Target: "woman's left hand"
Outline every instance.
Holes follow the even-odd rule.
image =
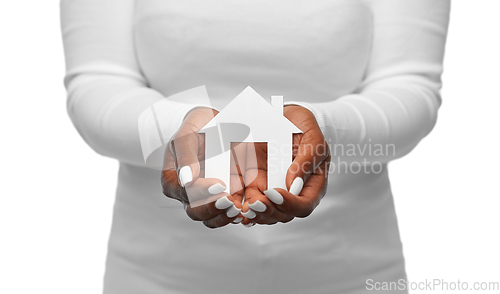
[[[289,105],[284,108],[284,115],[304,133],[293,135],[293,151],[294,159],[287,172],[286,183],[288,190],[267,188],[267,168],[266,164],[267,152],[266,145],[261,143],[249,144],[247,148],[255,148],[256,162],[247,164],[244,178],[255,179],[250,183],[246,183],[245,192],[245,201],[242,208],[242,214],[245,218],[242,222],[245,226],[250,226],[256,223],[261,224],[274,224],[278,222],[286,223],[297,217],[307,217],[313,212],[326,192],[328,179],[328,171],[331,157],[328,145],[314,116],[308,109],[295,105]]]
[[[200,107],[190,111],[186,116],[177,132],[170,141],[164,157],[164,164],[161,176],[161,183],[165,196],[180,201],[184,206],[187,216],[195,221],[199,221],[209,228],[216,228],[224,226],[236,220],[240,213],[243,192],[238,173],[233,173],[229,190],[231,194],[224,192],[228,184],[223,182],[219,179],[202,177],[204,171],[201,164],[205,159],[205,144],[202,136],[197,132],[208,123],[218,112],[210,108]]]

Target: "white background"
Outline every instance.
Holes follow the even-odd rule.
[[[59,24],[58,1],[2,1],[0,5],[0,71],[1,123],[0,282],[0,293],[100,293],[118,166],[116,161],[98,156],[81,139],[71,124],[65,110],[65,91],[63,87],[64,64]],[[393,188],[410,281],[418,282],[436,278],[451,282],[500,281],[500,158],[499,154],[500,102],[499,88],[500,84],[500,1],[453,1],[445,64],[443,103],[435,129],[410,155],[390,164]]]

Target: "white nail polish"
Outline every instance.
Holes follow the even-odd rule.
[[[254,225],[254,223],[251,223],[247,224],[242,225],[248,228],[255,226]]]
[[[237,224],[241,222],[243,219],[243,217],[239,217],[237,218],[232,222],[236,224]]]
[[[256,217],[256,213],[252,210],[251,209],[246,212],[242,212],[241,214],[247,218],[250,219],[252,219]]]
[[[185,187],[185,185],[193,180],[192,171],[190,167],[188,166],[183,166],[179,172],[179,177],[180,183],[182,187]]]
[[[264,191],[265,195],[274,203],[279,205],[283,203],[284,199],[282,195],[277,191],[273,189],[269,189],[269,190]]]
[[[230,218],[234,217],[240,213],[241,209],[239,209],[235,206],[233,205],[232,207],[228,208],[226,213],[229,218]]]
[[[266,205],[259,200],[258,200],[251,204],[249,204],[249,206],[250,208],[255,211],[259,212],[263,212],[267,209]]]
[[[232,204],[233,206],[233,202],[230,201],[227,196],[223,196],[225,197],[220,198],[216,201],[215,205],[217,209],[224,209],[229,208]]]
[[[226,188],[225,186],[219,183],[216,183],[208,188],[208,192],[213,195],[214,195],[224,192]]]
[[[290,193],[294,195],[299,195],[303,187],[304,182],[303,182],[302,178],[298,177],[296,178],[295,178],[289,190]]]

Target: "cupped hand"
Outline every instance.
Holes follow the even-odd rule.
[[[200,107],[192,110],[187,114],[177,133],[172,138],[165,153],[164,162],[161,178],[161,184],[165,195],[182,203],[188,216],[195,221],[200,221],[209,228],[215,228],[224,226],[236,220],[241,220],[241,216],[237,219],[242,206],[243,188],[239,185],[241,182],[238,173],[232,173],[230,194],[225,192],[227,184],[216,178],[203,178],[204,172],[204,140],[202,134],[198,134],[199,130],[209,122],[218,112],[210,108]]]
[[[284,115],[304,133],[293,135],[293,161],[288,169],[286,177],[286,186],[288,190],[271,187],[267,187],[267,167],[266,163],[267,153],[267,148],[265,143],[248,144],[248,148],[255,148],[256,160],[247,164],[244,178],[250,178],[253,180],[245,185],[245,201],[242,206],[243,224],[249,226],[256,224],[274,224],[278,222],[286,223],[297,217],[308,217],[318,205],[326,192],[328,180],[328,172],[330,161],[330,154],[328,145],[313,114],[308,109],[295,105],[289,105],[284,108]]]

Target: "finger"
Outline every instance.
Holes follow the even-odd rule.
[[[255,179],[245,190],[245,201],[242,208],[242,215],[256,223],[263,224],[269,224],[278,222],[289,222],[294,216],[288,215],[277,209],[275,206],[265,194],[267,187],[267,172],[263,169],[256,169],[254,168],[247,171],[249,173],[257,172]]]
[[[249,228],[255,225],[256,223],[252,220],[254,219],[250,219],[242,215],[242,219],[241,224],[245,227]]]
[[[177,175],[175,170],[167,170],[162,172],[162,181],[163,193],[168,197],[178,200],[183,203],[187,214],[192,220],[200,221],[208,219],[222,213],[234,219],[239,214],[240,210],[234,206],[233,197],[227,193],[218,193],[225,190],[222,181],[215,179],[198,179],[191,185],[186,188],[181,187],[177,179]]]
[[[198,178],[191,184],[184,188],[187,197],[191,207],[194,207],[207,204],[214,201],[219,201],[215,204],[218,208],[223,209],[228,208],[230,205],[226,203],[227,205],[222,204],[220,194],[226,190],[226,185],[221,180],[213,178]]]
[[[199,149],[200,141],[200,135],[190,129],[181,127],[179,131],[169,143],[170,149],[175,158],[176,169],[179,177],[180,185],[184,187],[198,177],[200,173],[199,155],[200,151]]]
[[[161,175],[161,184],[163,191],[164,195],[168,197],[179,201],[183,203],[188,203],[189,201],[185,189],[182,188],[179,183],[177,172],[175,169],[175,160],[173,155],[168,149],[165,153],[163,169]]]
[[[244,196],[244,176],[243,174],[246,168],[246,147],[244,143],[236,144],[238,143],[231,143],[231,147],[230,178],[230,188],[229,190],[234,199],[235,206],[241,209]]]
[[[185,188],[181,187],[177,180],[177,175],[175,171],[169,170],[171,171],[163,171],[162,176],[162,181],[163,193],[168,197],[178,200],[184,204],[185,211],[190,218],[196,221],[201,221],[209,219],[222,214],[226,215],[228,219],[232,221],[238,216],[241,210],[234,205],[234,200],[232,196],[226,193],[212,194],[216,193],[217,189],[222,190],[226,188],[220,185],[221,181],[217,179],[198,179],[191,185],[187,188],[192,189],[188,195]],[[190,196],[191,200],[198,199],[190,204]],[[199,195],[205,195],[202,197]],[[241,208],[241,203],[239,205]]]
[[[239,209],[235,209],[232,196],[227,193],[222,193],[213,196],[213,200],[218,199],[206,204],[195,206],[185,205],[186,212],[190,218],[194,220],[201,221],[207,220],[215,217],[220,214],[224,214],[225,215],[232,220],[236,218],[240,211]]]
[[[242,207],[242,215],[248,219],[252,219],[256,216],[255,212],[250,209],[249,205],[249,201],[253,195],[260,194],[267,189],[267,144],[257,143],[247,144],[247,154],[246,169],[244,178],[245,182],[245,200]]]
[[[176,199],[180,201],[189,203],[193,206],[205,204],[216,200],[221,197],[213,197],[216,195],[224,191],[226,186],[221,180],[212,178],[204,179],[206,178],[198,178],[192,184],[185,188],[182,187],[179,182],[177,173],[173,163],[174,159],[172,154],[168,150],[165,155],[163,171],[162,170],[161,182],[164,194],[168,197]]]
[[[281,222],[285,223],[290,221],[295,217],[279,210],[262,191],[254,188],[250,188],[245,191],[245,193],[247,200],[247,204],[251,211],[255,211],[255,217],[253,217],[252,221],[259,224],[273,224],[277,222]]]
[[[230,147],[231,155],[231,164],[230,169],[231,173],[236,174],[241,174],[246,170],[247,152],[247,143],[231,143]]]
[[[226,213],[221,213],[212,218],[203,221],[203,224],[207,227],[212,229],[222,227],[235,221],[237,217],[228,217]],[[242,219],[241,216],[240,219]]]
[[[243,178],[241,175],[235,174],[231,174],[230,177],[230,192],[234,200],[234,202],[235,206],[241,209],[244,197],[245,190],[241,183],[243,183]]]
[[[168,149],[169,150],[165,150],[163,165],[162,171],[175,171],[176,173],[175,162],[175,158],[172,152]]]
[[[267,144],[257,143],[255,144],[250,144],[247,149],[248,153],[254,155],[253,157],[249,157],[247,153],[247,169],[245,176],[248,185],[245,190],[245,201],[242,210],[242,215],[248,219],[248,223],[251,222],[262,224],[274,224],[279,221],[282,222],[287,222],[294,218],[293,216],[287,215],[276,209],[272,203],[264,194],[264,192],[267,188]],[[247,220],[242,223],[246,224]],[[251,178],[252,182],[248,182]]]
[[[250,228],[254,226],[255,224],[256,223],[251,221],[251,220],[244,218],[242,222],[240,223],[245,227]]]
[[[237,216],[232,222],[233,224],[237,224],[241,223],[244,218],[245,217],[239,216]]]
[[[180,186],[178,179],[177,173],[174,168],[174,170],[163,170],[161,177],[161,183],[164,195],[168,197],[179,201],[183,203],[189,203],[189,201],[185,189]]]
[[[277,223],[278,223],[278,221],[274,219],[268,217],[264,215],[259,215],[259,216],[252,220],[251,221],[256,224],[263,225],[273,225]]]
[[[274,193],[274,191],[278,193],[283,197],[283,201],[280,205],[276,205],[277,209],[283,212],[283,213],[292,215],[298,217],[305,217],[309,215],[314,210],[315,206],[309,197],[304,197],[291,194],[288,190],[277,188],[275,189],[270,189],[267,193]]]
[[[330,157],[328,157],[313,173],[305,184],[299,196],[309,198],[317,206],[321,200],[324,196],[326,194],[328,181],[328,173],[330,165]]]
[[[320,136],[313,135],[307,133],[299,136],[297,135],[300,139],[296,156],[289,168],[288,168],[286,176],[286,185],[289,191],[294,195],[298,195],[302,189],[304,184],[309,178],[314,171],[329,155],[329,149],[325,140]]]
[[[290,214],[299,217],[306,217],[310,215],[317,205],[319,205],[321,198],[325,195],[327,187],[327,181],[329,162],[329,156],[322,165],[320,165],[307,181],[299,195],[295,195],[283,189],[271,189],[266,191],[266,195],[271,195],[270,199],[282,197],[281,204],[277,204],[276,208],[287,214]]]
[[[175,157],[175,161],[180,183],[183,187],[187,185],[199,176],[200,170],[199,158],[203,157],[204,145],[204,141],[201,135],[198,134],[199,130],[209,122],[218,112],[210,108],[202,107],[197,107],[189,112],[186,116],[181,126],[175,136],[169,143],[169,148]]]
[[[264,178],[258,180],[257,177],[259,175],[259,171],[263,171],[267,174],[267,143],[245,143],[246,147],[246,162],[244,175],[244,179],[245,187],[248,187],[257,184],[261,190],[267,188],[267,175],[264,175]]]

